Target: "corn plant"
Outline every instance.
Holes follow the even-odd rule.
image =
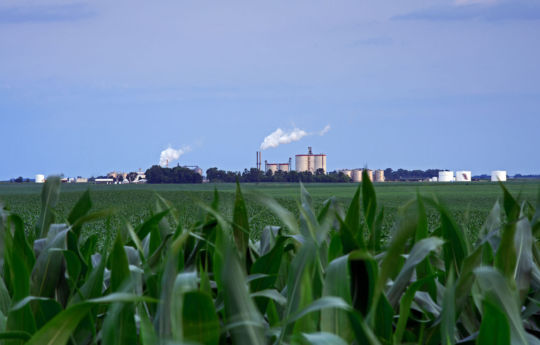
[[[437,199],[420,196],[403,206],[390,233],[383,232],[384,209],[378,207],[374,188],[366,175],[346,210],[331,197],[316,214],[307,190],[300,184],[299,217],[295,216],[274,200],[256,195],[257,201],[279,218],[283,226],[266,226],[255,239],[251,226],[242,192],[238,185],[231,219],[219,212],[219,196],[216,190],[212,205],[201,204],[199,220],[186,227],[176,206],[159,197],[153,214],[138,226],[125,221],[112,240],[101,245],[100,237],[111,238],[108,234],[82,235],[83,226],[88,222],[110,216],[110,211],[93,211],[90,193],[86,192],[75,205],[64,223],[56,223],[54,209],[60,189],[59,179],[49,178],[42,190],[42,208],[38,223],[27,233],[20,216],[0,209],[0,340],[7,344],[316,344],[540,344],[540,252],[538,242],[540,234],[540,207],[518,202],[502,185],[502,204],[496,203],[475,243],[471,243],[461,227]],[[440,225],[429,229],[426,208],[435,208],[440,215]]]

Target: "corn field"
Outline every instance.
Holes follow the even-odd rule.
[[[540,344],[540,206],[518,201],[501,183],[502,198],[493,207],[474,244],[440,201],[420,195],[400,208],[390,232],[383,230],[384,208],[378,207],[374,188],[366,175],[346,210],[331,197],[316,214],[309,194],[301,184],[297,217],[273,199],[259,195],[256,200],[278,218],[283,226],[251,227],[244,198],[238,185],[233,210],[230,217],[219,211],[219,196],[216,191],[212,204],[198,204],[202,211],[200,219],[188,225],[181,221],[181,213],[169,202],[161,197],[153,213],[140,225],[132,226],[126,219],[112,238],[97,233],[81,236],[86,223],[112,216],[112,210],[93,211],[89,192],[84,193],[63,224],[56,224],[54,208],[58,199],[60,184],[59,179],[49,178],[42,189],[42,207],[39,219],[27,232],[21,217],[0,207],[0,341],[6,344],[211,344],[372,344]],[[428,226],[426,209],[435,209],[441,218],[436,226]]]

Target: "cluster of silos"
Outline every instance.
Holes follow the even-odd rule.
[[[352,170],[342,170],[341,172],[350,177],[353,182],[361,182],[362,180],[362,174],[364,169],[354,169]],[[369,169],[366,169],[367,174],[369,178],[371,181],[380,182],[384,182],[385,180],[384,174],[384,170],[377,170],[373,171]]]
[[[308,154],[301,154],[295,155],[295,166],[297,172],[310,172],[314,173],[321,168],[325,174],[327,170],[326,165],[326,158],[327,158],[326,154],[313,154],[311,147],[308,147]]]

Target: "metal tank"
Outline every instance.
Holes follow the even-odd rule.
[[[496,182],[500,181],[502,182],[507,181],[507,172],[502,170],[495,170],[497,171],[492,171],[491,176],[491,180],[492,182]]]
[[[369,169],[365,170],[367,171],[368,179],[369,177],[370,181],[373,181],[373,171]]]
[[[266,169],[266,171],[272,171],[273,175],[278,169],[278,164],[276,163],[267,163],[266,165],[265,163]]]
[[[278,164],[278,169],[279,171],[288,172],[290,171],[289,164],[287,163],[282,163]]]
[[[341,170],[341,172],[345,175],[346,175],[350,178],[352,178],[352,170],[344,169],[346,170]]]
[[[379,169],[375,171],[375,181],[378,182],[384,182],[385,180],[384,174],[384,170]]]
[[[472,177],[471,171],[456,171],[455,176],[455,181],[458,182],[470,182]]]
[[[324,154],[316,154],[318,155],[314,155],[314,172],[318,170],[319,169],[323,169],[324,173],[326,173],[326,155]]]
[[[36,174],[35,177],[35,183],[44,183],[45,181],[45,176],[42,174]]]
[[[361,182],[362,180],[362,169],[356,169],[352,171],[352,181],[355,182]]]
[[[453,182],[454,178],[454,176],[453,171],[439,171],[438,181],[441,182]]]
[[[307,155],[296,155],[295,158],[295,163],[296,171],[300,172],[307,171],[308,171],[308,160],[309,156]]]

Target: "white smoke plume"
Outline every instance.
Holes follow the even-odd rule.
[[[168,163],[170,166],[171,162],[178,160],[182,155],[191,150],[190,146],[185,146],[181,148],[177,149],[173,149],[170,145],[169,147],[161,152],[160,157],[159,165],[163,167],[165,167]]]
[[[330,125],[326,125],[323,130],[319,131],[319,135],[322,136],[326,134],[331,128],[331,126]]]
[[[287,144],[293,142],[298,141],[304,137],[311,135],[318,134],[322,136],[327,133],[330,129],[330,125],[326,125],[322,130],[317,133],[309,133],[301,129],[295,128],[291,132],[286,132],[279,128],[266,137],[260,147],[261,150],[265,150],[269,148],[274,148],[282,144]]]

